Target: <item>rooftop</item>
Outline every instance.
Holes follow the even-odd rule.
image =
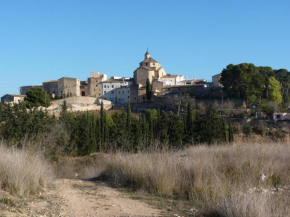
[[[165,75],[160,78],[175,78],[179,76],[182,76],[180,75],[171,75],[167,74],[169,75]]]
[[[205,85],[203,84],[195,84],[191,85],[182,85],[170,86],[166,86],[161,89],[164,89],[177,88],[181,88],[196,87],[200,87]]]
[[[154,60],[154,59],[150,57],[141,62],[139,63],[148,63],[153,62],[154,63],[158,63],[158,61]]]
[[[45,83],[55,83],[59,81],[57,80],[49,80],[51,81],[42,82]]]
[[[125,82],[129,82],[132,80],[130,79],[109,79],[102,82],[103,83],[116,83]]]
[[[26,97],[26,95],[12,94],[6,94],[3,96],[8,96],[6,95],[17,97]]]

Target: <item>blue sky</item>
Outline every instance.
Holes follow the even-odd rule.
[[[182,0],[178,1],[164,0],[53,0],[46,1],[33,0],[0,0],[0,96],[7,93],[18,93],[18,87],[25,85],[40,84],[44,81],[61,78],[65,76],[86,79],[91,71],[99,71],[110,76],[114,75],[131,77],[139,62],[143,60],[147,45],[152,56],[161,63],[168,74],[183,74],[188,78],[204,78],[211,81],[211,76],[220,72],[230,63],[236,64],[246,62],[261,66],[270,66],[275,69],[284,68],[290,70],[290,20],[289,15],[290,1],[282,0],[239,0],[198,0]]]

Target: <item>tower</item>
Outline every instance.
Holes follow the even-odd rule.
[[[148,53],[148,48],[145,54],[145,60],[150,58],[151,56],[149,52]]]

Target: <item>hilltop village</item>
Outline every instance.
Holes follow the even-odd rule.
[[[89,77],[85,82],[77,78],[63,77],[56,80],[47,81],[40,85],[32,85],[20,87],[20,95],[8,94],[2,97],[1,101],[16,103],[24,100],[27,90],[36,87],[42,88],[50,95],[52,99],[61,99],[74,97],[90,97],[107,101],[112,104],[123,104],[128,102],[129,99],[131,103],[140,103],[147,100],[149,96],[146,96],[146,86],[150,85],[150,101],[165,102],[175,95],[179,95],[186,92],[196,95],[203,95],[208,94],[210,90],[215,89],[215,92],[219,93],[220,86],[219,79],[219,75],[215,75],[210,83],[203,79],[185,79],[184,75],[177,75],[167,74],[165,70],[158,61],[152,58],[148,50],[147,51],[144,56],[144,60],[140,62],[138,68],[133,73],[133,78],[121,77],[114,76],[110,78],[108,78],[107,74],[102,74],[98,72],[91,72]]]

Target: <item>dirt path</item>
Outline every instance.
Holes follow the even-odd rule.
[[[163,216],[160,210],[154,208],[142,201],[131,199],[126,193],[122,193],[114,189],[107,186],[106,183],[100,182],[92,182],[69,179],[62,179],[54,181],[53,186],[37,197],[30,198],[18,201],[14,207],[8,208],[1,213],[1,208],[0,211],[0,216],[29,216],[42,217],[46,216],[68,217],[111,217],[116,216],[128,217]]]
[[[83,181],[69,180],[60,180],[55,183],[57,187],[58,197],[63,199],[64,203],[61,207],[60,216],[73,216],[77,217],[82,216],[97,216],[101,217],[116,216],[160,216],[160,211],[152,208],[146,203],[131,199],[127,196],[109,187],[104,183],[100,182],[96,183]]]

